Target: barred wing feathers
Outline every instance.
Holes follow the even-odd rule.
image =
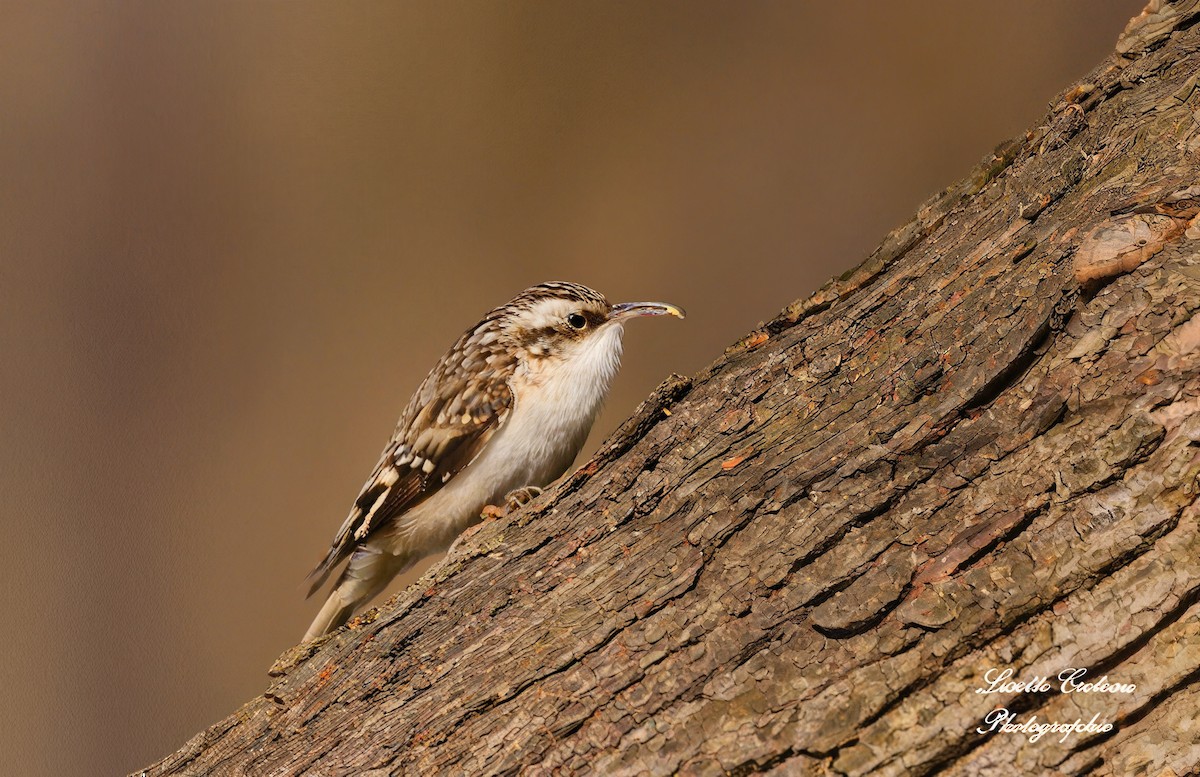
[[[510,349],[499,342],[499,327],[492,316],[462,337],[422,383],[407,406],[394,433],[371,477],[367,480],[324,560],[308,575],[313,581],[308,596],[320,588],[332,570],[376,530],[396,519],[440,489],[451,478],[471,463],[506,419],[514,401],[508,383],[517,365]]]

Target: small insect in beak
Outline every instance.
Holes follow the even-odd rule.
[[[685,313],[682,308],[668,303],[658,302],[628,302],[614,305],[611,310],[609,320],[621,320],[634,317],[649,316],[671,315],[681,319],[685,319]]]

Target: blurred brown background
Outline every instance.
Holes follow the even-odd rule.
[[[1103,58],[1141,2],[586,3],[4,2],[0,4],[0,475],[6,612],[0,747],[8,774],[114,774],[148,764],[266,687],[265,668],[302,634],[319,603],[303,599],[301,580],[320,557],[419,379],[467,324],[531,283],[549,279],[581,280],[617,299],[663,298],[688,308],[688,321],[649,321],[629,327],[626,363],[589,451],[669,372],[694,373],[755,324],[861,259],[929,194],[957,179],[998,142],[1021,132],[1044,112],[1052,96]]]

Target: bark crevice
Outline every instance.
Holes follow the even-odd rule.
[[[1198,216],[1170,198],[1200,178],[1199,0],[1157,6],[1122,37],[1118,52],[1054,101],[1052,110],[1022,138],[1001,144],[963,180],[935,196],[858,266],[749,334],[695,378],[668,378],[583,468],[521,510],[483,523],[417,584],[328,639],[285,655],[266,693],[150,769],[147,774],[253,773],[706,774],[922,774],[1187,772],[1200,768],[1200,621],[1200,528],[1200,246]],[[975,694],[988,668],[1010,668],[1021,678],[1074,666],[1138,686],[1134,694]],[[1103,737],[1039,740],[975,732],[988,712],[1001,704],[1022,717],[1068,721],[1098,715],[1116,728]],[[1098,239],[1148,212],[1171,216],[1153,251]]]

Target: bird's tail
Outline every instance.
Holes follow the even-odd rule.
[[[366,547],[359,547],[353,554],[323,606],[307,631],[302,641],[307,642],[329,633],[346,623],[355,612],[382,591],[396,574],[410,566],[406,558]]]

